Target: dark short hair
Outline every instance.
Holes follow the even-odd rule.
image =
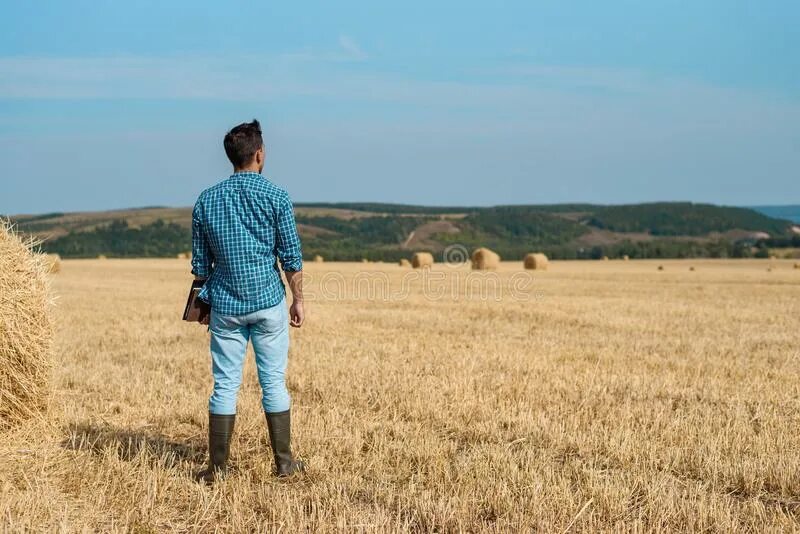
[[[225,135],[224,142],[224,148],[227,156],[231,163],[237,168],[243,167],[251,162],[256,153],[263,145],[263,141],[261,127],[259,121],[254,119],[252,122],[239,124],[233,128]]]

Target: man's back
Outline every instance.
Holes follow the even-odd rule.
[[[298,271],[302,269],[300,242],[296,232],[292,204],[286,192],[256,172],[238,172],[201,193],[193,210],[193,272],[199,277],[210,277],[199,296],[220,313],[227,315],[239,315],[276,305],[284,298],[285,292],[276,260],[288,271]]]

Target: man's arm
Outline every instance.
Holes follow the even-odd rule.
[[[192,220],[192,261],[191,259],[192,271],[196,280],[203,280],[207,279],[213,267],[214,257],[209,245],[203,228],[202,219],[202,207],[198,201],[193,209]],[[207,314],[199,319],[201,324],[209,324],[210,316]]]
[[[203,227],[202,212],[202,207],[199,202],[195,204],[192,216],[192,258],[191,262],[192,268],[192,272],[197,279],[206,279],[210,274],[214,258],[206,237]]]
[[[286,276],[293,296],[293,301],[290,307],[290,325],[294,327],[301,327],[304,321],[304,312],[302,286],[303,272],[301,271],[285,271]]]
[[[212,268],[214,257],[209,245],[203,228],[202,209],[201,203],[197,202],[193,210],[192,219],[192,258],[191,262],[192,268],[192,273],[199,279],[207,278],[210,274]]]
[[[300,240],[297,232],[292,203],[287,194],[280,205],[277,216],[276,243],[277,254],[293,296],[293,300],[290,309],[290,325],[294,327],[300,327],[304,321],[303,293],[302,282],[302,253]]]

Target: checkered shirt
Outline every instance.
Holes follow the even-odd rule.
[[[210,304],[216,313],[227,315],[241,315],[279,304],[286,294],[276,258],[285,271],[302,271],[301,243],[297,233],[292,204],[287,193],[257,172],[236,173],[201,193],[193,209],[192,224],[192,273],[199,277],[208,277],[198,297]]]

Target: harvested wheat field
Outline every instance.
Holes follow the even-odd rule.
[[[307,323],[293,332],[288,384],[294,399],[294,449],[311,466],[309,474],[292,480],[274,480],[252,357],[246,369],[232,451],[235,474],[212,489],[195,483],[192,476],[205,463],[207,397],[211,388],[206,329],[179,322],[189,281],[187,260],[65,260],[53,283],[58,299],[50,417],[3,433],[0,442],[0,520],[5,530],[373,532],[544,531],[800,531],[800,275],[789,260],[695,261],[551,262],[551,272],[525,272],[519,261],[503,263],[493,273],[435,264],[430,271],[415,271],[388,264],[308,263]]]

